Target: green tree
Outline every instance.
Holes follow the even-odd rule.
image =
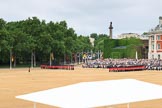
[[[94,50],[96,51],[100,50],[103,51],[104,49],[104,40],[110,38],[105,34],[99,34],[94,42]]]
[[[31,56],[31,67],[33,67],[33,65],[36,66],[36,51],[38,51],[38,43],[40,42],[37,41],[39,38],[42,32],[41,21],[36,17],[31,17],[33,18],[28,18],[28,19],[24,21],[23,26],[23,30],[22,28],[23,32],[24,32],[32,37],[29,38],[33,38],[30,40],[33,40],[31,44],[32,44],[32,47],[30,48]]]
[[[10,60],[10,68],[12,68],[12,64],[11,60],[12,59],[12,55],[13,41],[14,41],[13,37],[10,36],[8,31],[6,29],[6,22],[2,19],[0,19],[0,24],[1,22],[0,26],[1,24],[0,29],[0,51],[1,49],[3,56],[2,54],[2,60],[4,62],[8,62],[8,60]],[[5,59],[3,59],[3,58],[7,58]],[[10,51],[10,55],[9,53]],[[10,59],[8,59],[9,57]]]
[[[74,29],[72,28],[68,28],[66,21],[55,22],[51,21],[47,24],[45,20],[40,21],[37,17],[33,17],[25,20],[7,22],[2,19],[0,19],[0,56],[5,56],[0,58],[0,62],[4,63],[8,63],[9,61],[7,58],[11,58],[10,59],[10,62],[13,55],[14,57],[14,65],[18,64],[29,63],[30,60],[32,68],[34,64],[35,67],[36,65],[36,60],[40,62],[41,63],[48,62],[50,57],[49,58],[50,53],[54,53],[54,58],[59,62],[60,62],[65,59],[66,55],[67,56],[72,60],[73,58],[73,54],[75,54],[79,52],[86,52],[91,50],[92,46],[90,42],[89,37],[83,36],[77,36]],[[99,36],[95,38],[97,39],[101,36]],[[6,57],[7,54],[8,57]]]
[[[96,41],[98,37],[97,33],[93,33],[89,35],[91,36],[90,37],[95,39]]]

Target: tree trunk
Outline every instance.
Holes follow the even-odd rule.
[[[31,68],[33,68],[33,55],[34,55],[32,50],[31,57]]]
[[[51,54],[50,52],[50,67],[52,65]]]
[[[64,54],[64,66],[66,63],[66,54]]]
[[[72,53],[71,55],[71,61],[70,59],[72,65]]]
[[[12,69],[12,49],[10,49],[10,69]]]
[[[16,54],[13,59],[14,61],[14,67],[16,67]]]
[[[33,57],[34,55],[34,67],[36,67],[36,56],[35,51]]]

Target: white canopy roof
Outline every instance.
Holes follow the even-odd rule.
[[[15,97],[21,99],[22,99],[38,103],[40,103],[55,106],[65,108],[86,108],[93,107],[106,106],[120,104],[142,101],[162,98],[162,86],[132,79],[123,79],[119,80],[112,80],[104,81],[88,82],[84,82],[67,86],[51,89],[32,93],[18,96]]]

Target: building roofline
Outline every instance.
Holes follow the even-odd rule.
[[[154,31],[148,32],[146,33],[150,35],[153,34],[162,34],[162,33],[161,29],[160,31]]]

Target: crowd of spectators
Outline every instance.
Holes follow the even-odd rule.
[[[89,60],[81,66],[83,66],[83,68],[106,68],[117,67],[121,67],[136,66],[144,66],[147,68],[145,69],[152,70],[162,70],[162,60],[158,59],[129,59],[123,58],[125,59],[103,59]]]

